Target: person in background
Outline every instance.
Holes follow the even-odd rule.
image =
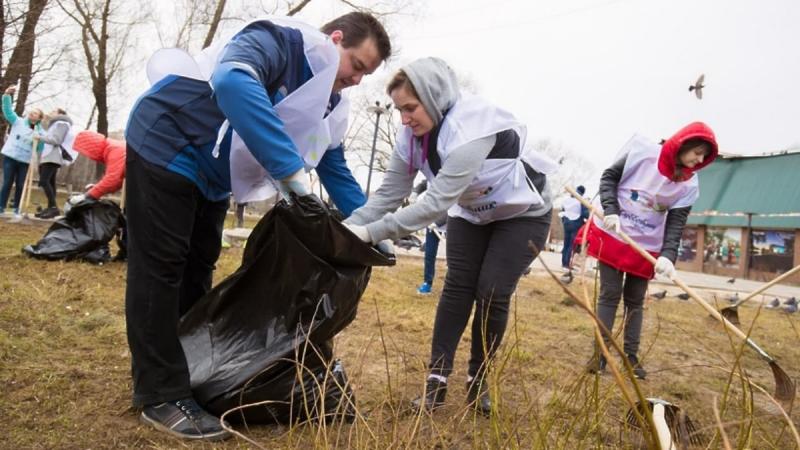
[[[564,241],[562,251],[562,269],[568,272],[572,270],[571,265],[572,250],[577,231],[581,228],[588,218],[589,214],[588,208],[585,207],[576,199],[570,196],[564,200],[561,207],[562,211],[558,214],[561,219],[564,233]],[[582,197],[585,192],[585,187],[581,185],[575,189]]]
[[[39,212],[34,216],[44,219],[53,218],[61,214],[56,201],[56,177],[59,169],[70,162],[67,158],[71,158],[70,154],[63,151],[63,143],[70,131],[72,125],[72,121],[63,108],[56,108],[46,115],[47,128],[46,132],[38,134],[39,140],[44,143],[39,166],[39,185],[44,192],[47,200],[47,207]]]
[[[538,249],[543,248],[550,226],[552,205],[545,174],[558,166],[549,160],[544,171],[544,159],[533,152],[525,152],[525,126],[509,113],[479,97],[461,93],[454,71],[441,59],[429,57],[415,60],[402,68],[389,82],[387,91],[400,113],[403,126],[399,129],[394,150],[380,188],[345,223],[362,241],[376,244],[385,239],[395,239],[425,227],[447,213],[447,272],[434,323],[428,376],[423,394],[412,403],[417,408],[430,412],[444,405],[457,347],[475,306],[472,324],[471,347],[467,376],[467,403],[480,414],[487,415],[492,411],[487,376],[493,357],[502,340],[508,320],[511,297],[523,272],[538,254],[527,246],[530,240]],[[407,207],[398,209],[412,190],[414,179],[420,170],[429,183],[424,197]]]
[[[211,287],[213,271],[221,250],[222,230],[232,191],[237,201],[249,201],[246,195],[239,195],[240,186],[273,180],[286,197],[312,194],[307,169],[314,168],[335,204],[346,216],[365,201],[364,193],[346,165],[341,140],[346,129],[348,106],[341,90],[359,84],[364,76],[371,73],[392,54],[388,35],[379,21],[368,13],[354,12],[336,18],[318,30],[293,18],[271,17],[246,24],[230,38],[219,39],[200,54],[183,62],[168,58],[160,60],[158,52],[147,68],[159,69],[151,80],[154,84],[138,100],[131,111],[127,128],[126,196],[128,243],[128,271],[126,297],[126,318],[129,347],[132,355],[133,406],[142,408],[140,420],[161,431],[186,439],[220,440],[230,436],[218,419],[203,409],[192,396],[189,370],[178,336],[178,321]],[[245,179],[254,172],[259,179]]]
[[[11,86],[5,90],[2,100],[2,109],[3,115],[11,127],[10,131],[2,148],[3,162],[3,180],[0,192],[0,214],[5,212],[10,194],[11,186],[15,186],[13,202],[13,209],[16,218],[20,218],[20,205],[23,189],[31,161],[33,156],[32,151],[34,133],[40,133],[42,129],[40,124],[43,114],[41,110],[36,108],[31,109],[24,119],[15,113],[12,97],[16,90],[15,86]],[[36,151],[41,151],[43,144],[39,143]]]
[[[680,239],[692,206],[699,196],[698,171],[712,163],[718,154],[718,147],[713,131],[703,122],[694,122],[684,127],[660,145],[636,134],[623,149],[623,156],[602,173],[597,208],[602,207],[605,218],[601,221],[594,216],[587,224],[587,253],[598,260],[600,283],[597,317],[608,331],[612,332],[619,300],[624,299],[624,352],[637,378],[645,379],[647,374],[638,356],[643,319],[643,303],[649,280],[656,274],[669,278],[674,274]],[[623,232],[658,260],[654,266],[621,238],[619,232]],[[595,347],[595,354],[586,368],[593,373],[603,371],[608,363]],[[612,337],[605,332],[603,336],[606,345]]]
[[[423,282],[417,289],[417,293],[423,295],[429,295],[431,292],[435,276],[437,255],[440,243],[442,230],[446,227],[447,215],[443,214],[440,218],[426,228],[426,233],[424,247],[424,261]],[[409,199],[409,203],[414,203],[418,198],[422,194],[427,190],[427,180],[423,180],[413,189]]]
[[[69,205],[73,206],[85,200],[97,200],[108,194],[116,192],[122,188],[126,171],[125,163],[126,157],[126,146],[125,141],[109,138],[99,133],[87,130],[78,132],[75,136],[71,149],[84,156],[94,161],[105,165],[105,172],[102,178],[95,183],[87,186],[85,192],[72,195],[68,201]]]

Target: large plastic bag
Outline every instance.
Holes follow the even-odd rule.
[[[394,257],[382,253],[362,242],[337,220],[314,195],[294,199],[291,205],[282,200],[259,222],[248,239],[240,268],[198,301],[181,319],[179,333],[190,371],[191,384],[195,398],[215,415],[239,405],[267,401],[267,406],[246,409],[229,419],[259,422],[285,422],[318,417],[348,409],[350,390],[340,363],[335,371],[331,339],[355,318],[359,300],[369,281],[372,266],[394,265]]]
[[[65,216],[55,221],[40,240],[35,244],[26,246],[21,250],[26,254],[37,259],[58,260],[68,260],[79,259],[98,264],[109,261],[111,257],[109,243],[114,237],[120,235],[125,226],[125,217],[117,204],[109,200],[84,200],[70,209]],[[121,249],[125,246],[117,239]]]

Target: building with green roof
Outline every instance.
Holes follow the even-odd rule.
[[[693,207],[682,239],[678,268],[722,275],[759,280],[770,280],[800,263],[800,157],[800,149],[755,156],[723,156],[699,173],[700,197]],[[791,281],[800,283],[800,275]]]

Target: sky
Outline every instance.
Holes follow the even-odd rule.
[[[681,0],[659,1],[631,0],[429,0],[418,2],[412,14],[393,16],[389,23],[396,55],[390,65],[373,74],[371,82],[383,81],[402,64],[423,56],[439,56],[477,87],[479,94],[512,112],[528,126],[530,139],[549,138],[589,160],[599,172],[613,162],[615,155],[631,135],[638,132],[655,140],[666,138],[690,121],[703,120],[715,130],[722,153],[755,154],[800,147],[800,61],[796,49],[800,36],[800,2],[793,0]],[[313,0],[299,17],[317,26],[347,10],[338,0]],[[705,74],[704,98],[699,100],[687,90],[700,74]],[[122,128],[127,115],[122,111],[111,124]],[[132,104],[140,90],[127,102]],[[386,103],[389,97],[375,98]]]
[[[656,140],[668,137],[688,122],[699,120],[708,123],[716,133],[722,152],[737,154],[756,154],[800,146],[800,59],[796,50],[800,37],[800,2],[793,0],[748,1],[744,0],[681,0],[661,1],[627,0],[536,0],[469,0],[451,1],[426,1],[416,16],[393,19],[394,46],[400,50],[395,64],[426,56],[439,56],[477,85],[480,94],[517,115],[528,126],[530,136],[552,138],[590,160],[600,170],[612,162],[619,149],[634,132]],[[703,100],[698,100],[688,89],[702,72],[706,78]]]

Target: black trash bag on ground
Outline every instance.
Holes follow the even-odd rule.
[[[26,246],[21,250],[26,254],[37,259],[58,260],[72,260],[79,259],[98,264],[108,262],[111,258],[109,243],[114,237],[119,235],[125,226],[125,218],[119,207],[115,202],[108,200],[84,200],[71,208],[65,216],[55,221],[41,239],[35,244]]]
[[[343,372],[334,370],[330,340],[355,318],[359,300],[369,281],[372,266],[394,265],[395,259],[362,242],[334,217],[315,195],[295,198],[291,205],[282,200],[257,224],[247,241],[241,266],[196,303],[180,320],[179,334],[189,368],[194,397],[211,412],[218,415],[236,406],[258,402],[268,402],[269,407],[244,409],[230,418],[252,422],[287,422],[318,417],[345,410],[351,393]]]

